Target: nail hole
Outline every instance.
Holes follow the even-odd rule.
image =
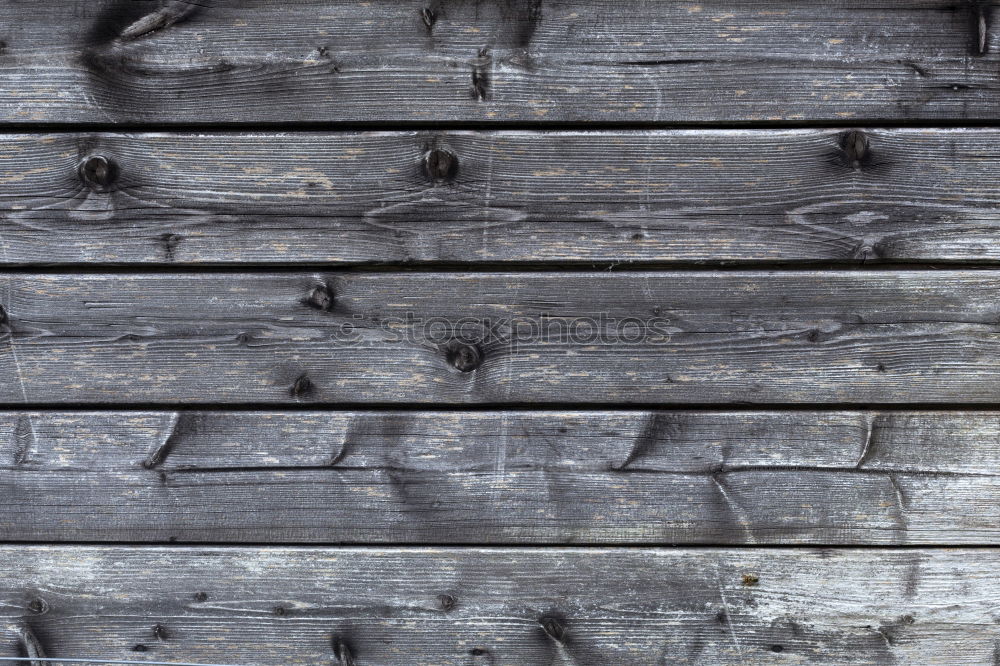
[[[456,599],[452,595],[446,594],[438,595],[438,600],[442,609],[448,611],[452,610],[456,604]]]
[[[93,155],[84,159],[79,166],[79,176],[91,189],[98,190],[103,190],[108,188],[116,181],[118,169],[116,165],[113,161],[102,155]]]
[[[155,624],[152,629],[154,637],[159,640],[166,640],[169,636],[168,632],[164,626],[160,624]]]
[[[132,647],[132,651],[135,652],[146,652],[148,649],[146,645],[142,644],[137,644]]]
[[[203,602],[208,599],[208,595],[204,592],[198,590],[193,596],[195,600],[199,602]]]
[[[782,652],[784,648],[783,647],[782,645],[772,645],[770,649],[771,649],[772,652],[778,653]]]

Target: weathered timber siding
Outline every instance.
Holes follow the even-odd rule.
[[[140,658],[232,664],[506,665],[539,664],[593,665],[626,663],[639,665],[727,663],[934,664],[988,664],[997,649],[996,612],[998,555],[994,550],[682,549],[283,548],[41,547],[0,547],[0,563],[9,574],[0,579],[7,629],[2,654],[15,656],[26,627],[47,653],[109,658],[134,657],[140,645]]]
[[[273,542],[599,544],[603,543],[868,544],[1000,542],[1000,444],[1000,414],[993,412],[524,411],[482,412],[362,411],[248,412],[72,412],[0,413],[1,470],[6,496],[0,536],[13,540]]]
[[[993,129],[919,130],[868,129],[860,134],[867,147],[860,160],[844,145],[852,133],[837,129],[815,130],[740,130],[517,132],[423,131],[363,133],[115,134],[110,133],[10,135],[0,145],[0,263],[176,264],[315,263],[533,262],[836,262],[851,263],[954,261],[996,263],[1000,256],[997,232],[1000,227],[1000,132]],[[97,188],[78,177],[78,163],[98,155],[116,167],[109,185]],[[436,179],[426,166],[429,153],[446,150],[458,164],[446,179]]]
[[[584,666],[690,664],[1000,664],[1000,410],[1000,46],[995,2],[979,1],[593,0],[198,0],[0,1],[0,654],[33,666],[79,659],[266,665]]]
[[[202,3],[132,1],[22,3],[7,0],[0,56],[0,123],[245,123],[441,121],[521,122],[586,121],[691,122],[993,120],[1000,95],[1000,61],[993,31],[979,38],[978,16],[990,19],[990,3],[889,0],[881,3],[841,0],[826,3],[747,0],[692,2],[635,0],[567,1],[513,0],[486,3],[451,0],[351,2],[214,0]]]
[[[704,272],[341,273],[7,274],[5,337],[0,338],[0,400],[6,403],[287,403],[455,404],[876,403],[994,403],[1000,400],[1000,275],[995,271],[863,271]]]

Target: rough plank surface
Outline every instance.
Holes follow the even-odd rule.
[[[1,275],[4,337],[0,338],[0,401],[8,403],[506,403],[662,404],[667,403],[996,403],[1000,398],[1000,274],[994,271],[863,271],[541,273],[245,273]]]
[[[823,3],[776,0],[721,0],[704,2],[511,0],[493,3],[452,0],[350,2],[332,1],[211,0],[199,3],[122,0],[32,3],[7,0],[0,40],[0,122],[118,123],[358,121],[789,121],[996,119],[1000,90],[997,39],[988,3],[889,0],[881,3],[841,0]]]
[[[584,666],[607,665],[824,663],[829,664],[985,664],[998,653],[997,612],[999,552],[988,550],[904,550],[504,549],[128,548],[0,546],[0,593],[4,597],[2,655],[17,656],[29,631],[45,654],[57,657],[136,658],[233,664],[351,664],[467,666],[545,664]]]
[[[0,414],[0,480],[4,489],[0,539],[32,541],[124,541],[550,544],[681,543],[738,544],[939,544],[1000,543],[1000,415],[991,412],[223,412],[8,412]]]
[[[183,134],[58,134],[9,136],[0,144],[0,263],[198,263],[525,262],[814,261],[1000,261],[1000,198],[994,185],[1000,178],[1000,132],[990,129],[957,130],[729,130],[579,132],[466,132]],[[81,173],[80,165],[104,157],[113,169],[104,185]],[[458,168],[429,171],[426,160],[436,151],[449,151]]]

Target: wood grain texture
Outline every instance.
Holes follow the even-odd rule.
[[[164,264],[233,263],[609,262],[737,262],[741,261],[910,262],[1000,260],[1000,198],[993,184],[1000,179],[1000,130],[867,130],[859,134],[863,150],[848,150],[851,133],[837,130],[542,132],[453,132],[188,134],[73,134],[11,135],[0,144],[0,263]],[[450,179],[433,179],[424,162],[433,150],[449,150],[458,163]],[[79,165],[96,156],[108,159],[112,172],[105,186],[79,177]]]
[[[266,412],[187,411],[181,412],[0,412],[0,482],[3,488],[0,540],[29,541],[501,544],[941,544],[1000,543],[1000,414],[993,412],[622,412]]]
[[[997,298],[998,273],[987,270],[960,271],[590,272],[490,273],[243,273],[2,275],[5,332],[0,347],[0,401],[7,403],[445,403],[449,404],[878,403],[995,403],[1000,397],[1000,302]]]
[[[646,122],[996,120],[1000,88],[996,42],[988,3],[890,0],[877,4],[846,0],[825,3],[769,1],[647,2],[510,0],[498,4],[451,0],[353,2],[317,0],[292,2],[217,0],[195,3],[124,0],[30,3],[8,0],[0,40],[0,123],[111,123],[399,121],[637,121]],[[981,6],[985,35],[978,33]]]
[[[992,550],[594,549],[417,549],[219,548],[0,546],[0,592],[4,597],[2,654],[18,656],[20,627],[28,626],[49,657],[135,658],[232,664],[484,665],[561,664],[578,666],[688,664],[771,664],[785,661],[830,664],[984,664],[997,652],[998,553]]]

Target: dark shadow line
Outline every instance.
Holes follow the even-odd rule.
[[[110,547],[143,550],[152,548],[178,550],[201,548],[232,550],[248,548],[301,549],[338,548],[357,550],[376,550],[395,549],[432,550],[449,549],[456,550],[479,549],[504,550],[516,549],[533,550],[640,550],[653,549],[668,550],[675,549],[698,550],[737,550],[745,553],[755,550],[800,550],[874,551],[951,550],[960,549],[1000,551],[1000,544],[965,543],[885,544],[860,543],[856,544],[814,543],[781,544],[777,543],[752,544],[736,541],[728,543],[666,542],[596,542],[587,544],[552,542],[539,543],[497,542],[439,542],[435,541],[413,542],[355,542],[351,541],[311,542],[263,542],[255,541],[233,542],[191,541],[92,541],[6,540],[0,539],[0,547],[39,546],[62,548]]]
[[[479,262],[432,261],[417,263],[380,262],[289,263],[250,262],[246,263],[69,263],[33,262],[0,264],[0,273],[36,275],[71,275],[102,274],[167,275],[265,273],[301,274],[310,272],[376,274],[421,273],[477,273],[485,275],[503,273],[547,273],[602,274],[658,271],[684,273],[772,271],[849,272],[871,273],[890,272],[930,272],[944,270],[960,270],[979,271],[1000,270],[1000,259],[990,260],[885,260],[875,261],[845,260],[841,261],[817,260],[740,260],[656,261],[636,260],[620,261],[606,260],[506,262],[501,261]]]
[[[139,122],[127,121],[119,123],[104,121],[54,122],[0,122],[0,134],[12,133],[147,132],[202,132],[207,131],[223,133],[242,132],[341,132],[396,131],[401,132],[425,130],[438,132],[457,131],[562,131],[579,130],[591,132],[622,130],[670,130],[699,129],[714,130],[831,129],[855,127],[874,129],[911,129],[1000,128],[1000,117],[978,119],[952,118],[924,120],[870,118],[840,119],[828,118],[787,120],[627,121],[513,121],[497,120],[449,121],[376,120],[372,121],[292,121]]]
[[[887,403],[748,403],[605,403],[548,402],[542,403],[518,401],[473,403],[469,404],[429,402],[392,402],[306,401],[291,403],[271,402],[207,402],[179,403],[170,401],[122,403],[120,402],[0,402],[0,411],[17,412],[180,412],[247,412],[251,411],[284,412],[475,412],[599,412],[645,413],[652,412],[823,412],[827,413],[848,412],[993,412],[1000,411],[1000,402],[964,403],[949,402]]]

